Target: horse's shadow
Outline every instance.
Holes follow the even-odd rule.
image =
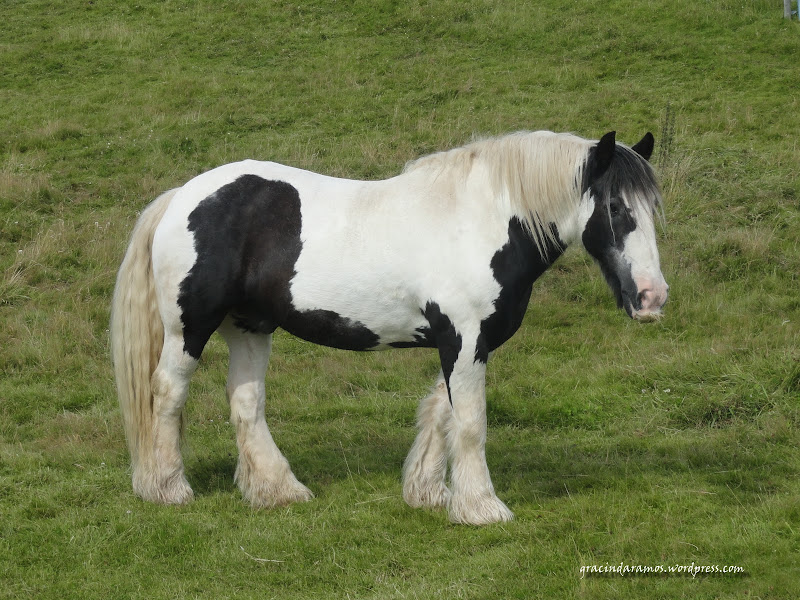
[[[521,439],[512,452],[508,452],[508,439],[498,441],[502,433],[495,431],[498,440],[487,443],[487,455],[494,484],[499,495],[510,500],[525,501],[537,498],[555,498],[585,494],[600,490],[631,489],[662,479],[674,478],[676,488],[686,475],[708,487],[758,493],[779,488],[781,479],[800,476],[799,472],[771,472],[769,477],[757,479],[746,476],[750,461],[745,454],[732,451],[714,438],[695,439],[691,443],[677,444],[672,440],[653,435],[644,440],[635,436],[598,438],[596,433],[588,432],[585,442],[570,432],[561,441]],[[285,453],[297,477],[318,494],[328,486],[353,478],[366,480],[375,475],[396,478],[399,493],[402,463],[415,435],[412,428],[399,428],[396,434],[368,437],[358,441],[341,442],[333,439],[302,447],[287,446]],[[187,466],[187,475],[197,495],[202,496],[218,493],[237,493],[234,477],[237,458],[234,447],[230,452],[194,456]],[[542,431],[530,432],[515,432],[513,436],[545,436]]]
[[[413,441],[414,432],[409,430],[390,437],[355,443],[341,443],[331,440],[303,448],[298,448],[288,445],[282,449],[298,479],[317,492],[330,484],[351,479],[355,476],[367,478],[371,475],[396,475],[399,483],[403,460]],[[197,497],[237,491],[234,480],[237,458],[235,446],[231,451],[200,452],[194,451],[186,463],[186,475]]]
[[[657,493],[661,487],[673,494],[688,486],[696,493],[713,495],[723,491],[737,494],[741,501],[749,497],[757,498],[764,494],[781,489],[781,481],[797,479],[800,471],[787,465],[777,465],[762,477],[752,477],[749,473],[764,471],[758,465],[758,459],[745,449],[737,451],[717,436],[694,437],[691,441],[676,441],[674,437],[655,434],[644,437],[635,435],[598,438],[596,432],[587,432],[586,440],[578,439],[572,431],[557,442],[522,442],[512,455],[492,455],[491,445],[486,446],[489,465],[498,494],[506,497],[513,496],[520,501],[542,498],[574,497],[598,492],[613,491]]]
[[[208,496],[218,493],[231,493],[237,490],[234,481],[234,476],[236,465],[236,457],[231,454],[227,453],[223,455],[194,457],[186,466],[186,474],[196,496]]]

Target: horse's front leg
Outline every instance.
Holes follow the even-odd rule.
[[[449,386],[452,405],[452,413],[446,439],[452,467],[451,476],[451,496],[448,507],[450,520],[454,522],[478,525],[511,520],[514,515],[495,494],[485,456],[485,447],[487,427],[485,389],[485,379],[486,363],[475,359],[475,345],[464,344],[460,350],[449,378]]]

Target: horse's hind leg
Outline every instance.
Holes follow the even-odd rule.
[[[287,461],[275,444],[265,421],[265,377],[271,345],[272,335],[243,332],[229,320],[225,320],[219,331],[229,346],[230,358],[227,392],[231,408],[231,421],[235,424],[239,454],[235,479],[245,499],[255,508],[278,506],[311,499],[314,494],[295,478]]]
[[[446,506],[451,496],[446,484],[447,454],[446,431],[452,412],[443,374],[440,372],[437,382],[430,394],[421,401],[417,416],[418,434],[405,462],[403,470],[403,498],[409,506],[432,508]]]
[[[166,504],[181,504],[192,500],[193,493],[185,477],[180,448],[182,417],[190,379],[197,366],[197,361],[183,351],[183,337],[166,333],[162,352],[158,365],[151,378],[151,385],[153,394],[152,459],[137,465],[134,472],[134,490],[145,499]]]

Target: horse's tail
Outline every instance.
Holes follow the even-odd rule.
[[[164,340],[164,330],[156,299],[155,284],[152,266],[152,248],[154,233],[176,191],[170,189],[145,208],[134,227],[130,242],[118,273],[112,302],[110,327],[112,359],[120,407],[133,469],[134,490],[137,486],[137,472],[140,476],[153,468],[153,400],[151,377],[159,362]]]

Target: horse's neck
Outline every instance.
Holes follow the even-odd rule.
[[[588,220],[589,214],[583,215],[581,206],[587,205],[577,198],[573,199],[564,198],[563,210],[559,210],[556,214],[544,214],[538,211],[535,203],[537,196],[532,197],[533,203],[529,206],[525,206],[511,198],[508,187],[498,188],[497,184],[492,181],[489,169],[483,165],[482,169],[477,169],[474,185],[494,208],[494,212],[505,222],[515,219],[523,223],[543,257],[552,257],[552,262],[562,254],[566,248],[580,238],[582,221]]]
[[[489,165],[480,160],[469,163],[444,164],[437,161],[432,161],[400,176],[404,187],[409,190],[423,191],[430,201],[437,203],[445,216],[466,213],[480,220],[489,228],[493,225],[506,229],[512,220],[520,221],[541,254],[552,263],[572,243],[581,237],[581,219],[586,220],[589,215],[581,215],[581,200],[574,200],[556,217],[537,218],[529,213],[510,197],[508,189],[499,188]]]

